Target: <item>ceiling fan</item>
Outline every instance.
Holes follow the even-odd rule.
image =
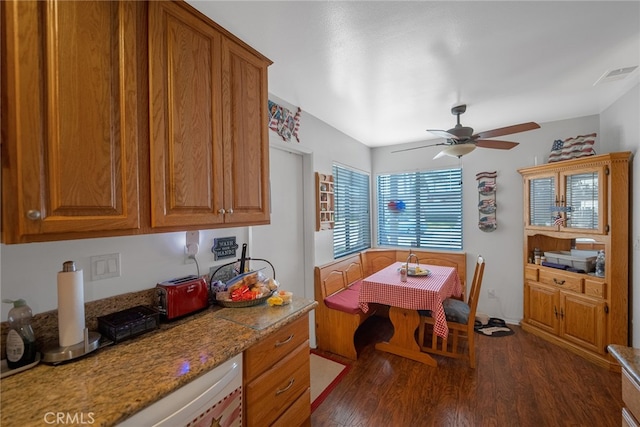
[[[452,106],[451,113],[457,116],[457,123],[455,127],[446,131],[428,129],[427,131],[435,135],[446,139],[446,142],[437,143],[428,145],[393,151],[393,153],[443,145],[448,146],[433,158],[436,159],[445,156],[460,157],[471,152],[477,147],[508,150],[518,145],[518,143],[509,141],[485,139],[518,133],[540,128],[538,124],[534,122],[523,123],[473,134],[473,128],[460,125],[460,115],[466,111],[466,104]]]

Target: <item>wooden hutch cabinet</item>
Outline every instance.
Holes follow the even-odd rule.
[[[628,345],[629,249],[629,213],[630,205],[629,178],[631,152],[619,152],[519,169],[524,185],[524,317],[522,321],[523,330],[537,335],[570,350],[603,367],[618,369],[617,364],[607,351],[607,344]],[[603,250],[605,254],[604,277],[596,276],[589,268],[576,271],[559,269],[535,263],[534,255],[535,251],[569,254],[582,250]]]
[[[8,0],[0,3],[0,29],[5,46],[0,69],[2,100],[2,243],[19,243],[262,224],[269,224],[269,169],[267,68],[272,62],[183,1],[48,1],[31,2]]]

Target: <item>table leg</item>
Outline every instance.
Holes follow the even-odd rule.
[[[410,310],[397,307],[390,307],[389,313],[389,317],[394,327],[394,334],[388,342],[377,343],[375,347],[376,349],[398,355],[404,357],[432,366],[437,366],[437,362],[428,354],[421,352],[420,348],[415,339],[415,332],[419,325],[420,318],[416,310]]]

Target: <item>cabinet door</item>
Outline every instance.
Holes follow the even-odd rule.
[[[149,46],[150,128],[151,220],[153,227],[210,225],[223,222],[224,216],[220,211],[223,207],[223,171],[221,111],[221,34],[207,23],[178,4],[171,2],[149,2]]]
[[[559,201],[559,197],[557,193],[557,173],[544,173],[525,177],[524,182],[524,199],[525,203],[524,212],[524,219],[525,227],[529,229],[550,230],[557,230],[558,226],[554,222],[554,214],[553,210]]]
[[[560,334],[564,339],[575,343],[582,347],[601,354],[605,352],[604,338],[605,330],[605,303],[601,300],[563,292],[560,292],[560,299],[562,322]]]
[[[553,334],[557,334],[559,330],[559,318],[560,312],[559,293],[556,289],[546,286],[542,286],[533,282],[527,282],[525,289],[526,294],[525,305],[525,320],[532,325]]]
[[[579,172],[566,172],[560,173],[559,177],[561,184],[561,200],[568,210],[566,214],[566,221],[561,228],[562,231],[577,231],[586,233],[607,234],[606,228],[607,224],[607,178],[605,172],[605,165],[586,168],[581,168]]]
[[[224,198],[225,222],[238,223],[267,224],[270,218],[269,203],[269,166],[268,128],[267,61],[258,57],[243,47],[226,38],[223,41],[223,79],[224,161]]]
[[[50,1],[42,2],[4,1],[3,7],[6,56],[3,61],[5,109],[2,125],[5,138],[3,144],[3,204],[5,242],[31,241],[32,236],[55,233],[134,229],[139,227],[137,90],[136,59],[136,2],[102,1],[64,2]]]

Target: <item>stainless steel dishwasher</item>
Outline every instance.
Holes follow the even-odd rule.
[[[143,426],[164,427],[176,427],[180,426],[199,427],[218,425],[224,427],[242,427],[242,354],[239,354],[207,373],[168,395],[117,425],[123,427],[139,427]]]

